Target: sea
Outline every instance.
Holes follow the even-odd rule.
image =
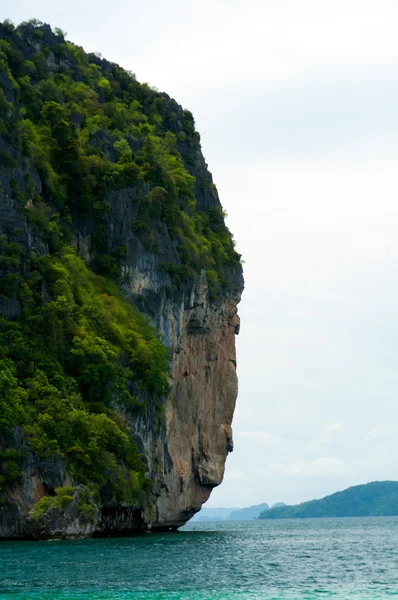
[[[377,600],[398,597],[398,518],[371,518],[317,519],[234,522],[189,523],[178,532],[166,534],[149,534],[133,537],[68,541],[0,542],[0,599],[27,600],[92,600],[296,600]]]

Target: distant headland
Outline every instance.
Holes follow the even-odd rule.
[[[347,489],[330,495],[318,500],[314,500],[291,506],[275,506],[268,510],[264,511],[259,515],[258,519],[312,518],[341,517],[393,516],[398,516],[398,481],[376,481],[367,484],[354,486]]]

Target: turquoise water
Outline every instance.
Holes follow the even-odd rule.
[[[195,523],[174,534],[147,535],[133,538],[36,542],[0,542],[0,599],[30,600],[41,599],[156,600],[310,600],[318,599],[349,600],[379,600],[398,596],[398,518],[369,518],[365,519],[347,519],[259,521],[245,522]]]

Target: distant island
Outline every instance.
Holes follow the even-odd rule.
[[[343,491],[335,493],[318,500],[314,500],[291,506],[273,507],[269,510],[264,510],[257,519],[315,518],[340,517],[392,516],[398,515],[398,481],[377,481],[366,484],[351,487]]]
[[[207,522],[212,521],[232,521],[236,520],[240,521],[257,519],[262,512],[271,509],[267,503],[258,504],[243,508],[232,507],[228,508],[223,507],[215,508],[203,508],[190,520],[193,521]],[[272,508],[279,506],[287,506],[282,502],[274,504]]]
[[[267,503],[264,503],[259,505],[255,505],[241,509],[235,510],[231,514],[227,516],[226,521],[242,520],[252,520],[258,517],[261,513],[271,509]]]

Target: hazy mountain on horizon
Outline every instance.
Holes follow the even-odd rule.
[[[271,509],[267,503],[261,503],[263,504],[254,505],[247,507],[232,507],[228,508],[224,507],[212,508],[208,507],[204,507],[192,517],[191,521],[202,521],[200,522],[223,520],[251,520],[259,517],[262,511]],[[272,506],[272,508],[278,506],[287,506],[282,502],[278,502]]]
[[[309,518],[346,517],[387,516],[398,516],[398,481],[376,481],[365,484],[353,486],[320,499],[305,502],[295,505],[274,507],[261,513],[259,519]]]
[[[225,520],[233,511],[241,509],[235,507],[231,507],[227,508],[225,507],[213,508],[208,507],[203,507],[200,511],[193,516],[190,521],[202,521]]]
[[[267,503],[263,503],[258,505],[254,505],[233,511],[233,512],[225,519],[229,521],[234,520],[252,520],[258,517],[262,512],[271,509]]]

